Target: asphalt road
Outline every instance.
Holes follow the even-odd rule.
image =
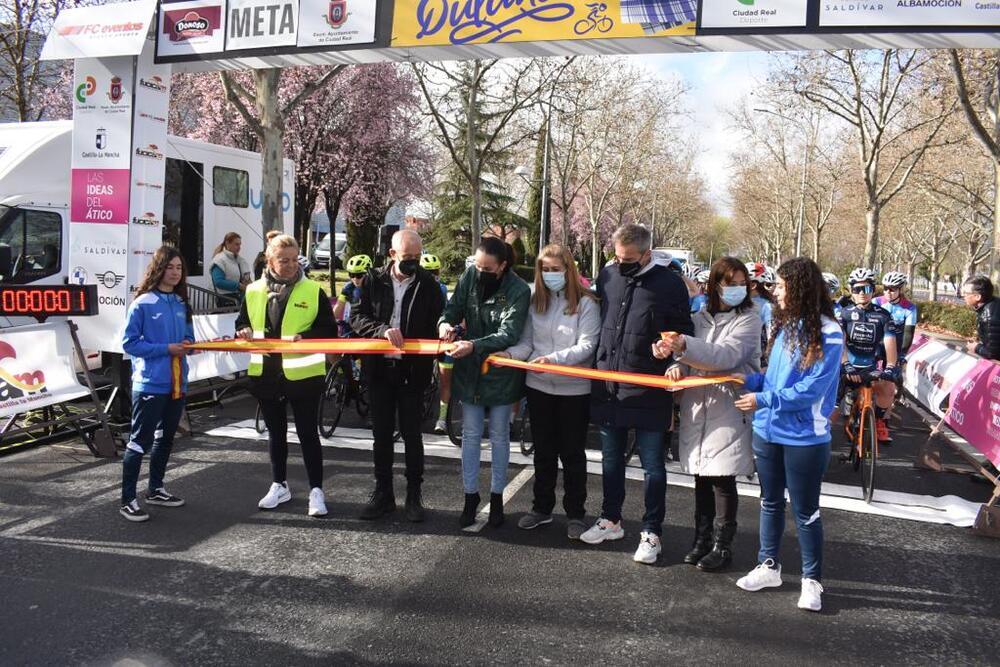
[[[824,509],[826,536],[823,613],[798,611],[798,553],[791,527],[782,550],[786,584],[780,589],[752,594],[736,589],[735,580],[755,564],[758,503],[742,497],[734,569],[714,575],[679,563],[691,540],[692,490],[669,486],[663,557],[656,567],[632,563],[641,512],[641,482],[627,482],[626,540],[596,547],[567,542],[564,519],[530,533],[514,527],[519,514],[530,509],[530,482],[512,496],[505,526],[468,535],[457,528],[462,501],[458,461],[429,457],[424,496],[431,515],[425,524],[409,524],[400,512],[377,523],[356,518],[372,487],[370,453],[341,449],[325,449],[329,517],[319,520],[306,517],[305,472],[295,454],[289,465],[293,501],[272,512],[258,512],[256,502],[271,483],[266,451],[259,442],[197,436],[180,439],[168,476],[168,488],[188,501],[186,508],[151,508],[152,521],[131,525],[116,515],[121,463],[95,460],[81,446],[40,448],[0,459],[0,664],[184,665],[189,664],[601,664],[997,664],[1000,606],[1000,541],[975,536],[967,529]],[[955,494],[982,502],[988,488],[963,476],[919,473],[906,465],[917,445],[919,430],[909,426],[900,430],[882,481],[887,488],[937,495]],[[245,401],[194,415],[195,432],[249,414]],[[832,462],[827,481],[854,483],[848,467]],[[600,479],[590,476],[588,510],[600,507]],[[482,485],[488,485],[489,465],[483,465]],[[511,480],[522,472],[512,465]]]

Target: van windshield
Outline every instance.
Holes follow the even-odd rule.
[[[329,234],[320,240],[318,244],[317,249],[322,250],[329,250],[330,246],[330,236]]]
[[[336,254],[342,253],[346,247],[347,243],[347,239],[341,239],[336,241],[336,245],[335,248]]]

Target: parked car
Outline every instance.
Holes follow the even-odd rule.
[[[334,270],[342,269],[346,260],[346,251],[347,241],[346,234],[340,233],[328,234],[316,244],[313,247],[310,258],[310,264],[312,268],[329,268],[331,260],[331,240],[334,240],[333,256]]]

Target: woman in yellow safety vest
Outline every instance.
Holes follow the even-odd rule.
[[[272,509],[292,499],[286,478],[288,450],[286,405],[291,404],[310,487],[308,515],[321,517],[327,513],[322,485],[322,455],[318,431],[318,397],[322,394],[325,371],[325,354],[251,354],[249,369],[250,391],[258,399],[267,429],[273,482],[268,492],[258,503],[260,509]],[[298,262],[299,246],[292,236],[281,234],[269,240],[265,251],[267,266],[261,278],[248,286],[236,325],[237,337],[247,340],[274,339],[289,341],[312,338],[336,338],[336,325],[328,297],[318,283],[306,279]]]

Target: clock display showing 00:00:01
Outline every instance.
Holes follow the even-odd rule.
[[[52,315],[87,315],[96,313],[94,301],[95,291],[94,286],[71,286],[40,286],[36,287],[20,286],[0,287],[0,312],[5,315],[47,316]]]

